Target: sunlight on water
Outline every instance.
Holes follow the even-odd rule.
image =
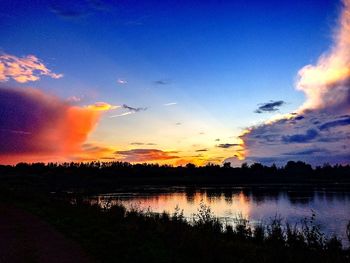
[[[260,222],[267,223],[277,216],[290,223],[299,223],[305,218],[310,218],[313,211],[316,215],[316,222],[321,225],[321,229],[328,235],[337,234],[347,245],[345,232],[346,226],[350,219],[350,193],[322,191],[282,191],[266,190],[226,189],[216,190],[218,189],[203,188],[192,191],[187,189],[177,188],[173,189],[160,189],[143,191],[123,192],[99,195],[89,198],[91,203],[98,204],[102,206],[119,203],[124,205],[128,208],[135,208],[146,211],[147,210],[160,213],[164,211],[172,214],[177,206],[184,212],[184,216],[190,219],[197,212],[201,203],[208,205],[216,217],[219,217],[222,222],[229,224],[233,224],[235,218],[240,215],[248,219],[254,224]]]

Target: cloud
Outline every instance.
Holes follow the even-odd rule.
[[[158,80],[154,81],[154,84],[159,85],[166,85],[170,84],[170,80],[162,79],[160,80]]]
[[[168,152],[156,149],[131,149],[133,150],[120,151],[116,151],[115,154],[119,156],[121,161],[134,162],[142,162],[153,161],[168,160],[180,158],[177,156],[172,154],[176,154],[178,152],[168,151]]]
[[[177,105],[177,102],[172,102],[168,103],[162,105],[164,106],[172,106]]]
[[[129,144],[133,145],[144,145],[144,143],[138,142],[133,142]]]
[[[121,108],[129,110],[126,112],[110,116],[110,118],[120,117],[129,115],[137,113],[138,112],[145,111],[149,108],[145,108],[139,107],[137,108],[131,107],[125,104],[124,103],[121,107]],[[119,109],[119,106],[118,107]]]
[[[339,22],[339,27],[334,38],[334,44],[331,49],[320,57],[316,65],[307,65],[301,69],[298,73],[297,89],[302,91],[307,95],[307,100],[301,108],[301,110],[308,109],[325,109],[328,111],[333,110],[337,111],[346,109],[349,110],[350,88],[350,0],[343,0],[343,8]]]
[[[86,152],[98,153],[105,152],[110,152],[111,150],[111,148],[107,147],[105,147],[97,145],[90,143],[86,143],[82,145],[82,149]]]
[[[43,64],[37,57],[33,55],[29,55],[25,57],[20,58],[13,55],[5,54],[0,54],[0,81],[3,82],[8,81],[10,78],[20,83],[25,83],[31,81],[36,81],[40,80],[41,76],[48,76],[52,78],[57,79],[63,77],[63,75],[54,73]]]
[[[205,152],[209,150],[206,148],[202,149],[199,149],[194,152]]]
[[[134,145],[144,145],[153,146],[158,144],[152,143],[147,143],[137,142],[133,142],[129,144]]]
[[[69,157],[70,160],[78,162],[92,161],[101,160],[111,160],[115,159],[114,153],[115,149],[108,146],[104,146],[97,143],[85,143],[81,146],[81,150],[77,153],[72,156]]]
[[[104,2],[106,1],[94,0],[85,0],[65,1],[64,1],[55,0],[51,1],[50,9],[53,13],[62,18],[67,19],[75,19],[82,18],[95,13],[97,12],[104,11],[108,10],[109,6]]]
[[[222,148],[224,148],[225,149],[237,146],[240,146],[240,144],[236,144],[224,143],[225,144],[220,144],[215,147]]]
[[[305,134],[295,134],[286,136],[282,136],[282,141],[286,143],[303,143],[308,142],[316,138],[319,134],[315,129],[308,129]]]
[[[135,114],[135,112],[131,111],[127,112],[126,112],[119,114],[110,116],[110,118],[120,117],[125,116],[132,114]]]
[[[129,110],[131,112],[136,112],[134,113],[142,111],[146,111],[147,110],[146,106],[145,108],[139,107],[137,108],[131,107],[125,104],[124,104],[121,106],[125,109]]]
[[[297,121],[300,120],[304,119],[305,117],[301,115],[297,116],[293,119]]]
[[[323,161],[336,163],[346,160],[345,156],[349,156],[350,152],[349,148],[345,147],[350,139],[350,131],[347,125],[348,119],[331,114],[315,110],[304,113],[303,118],[298,118],[299,116],[293,115],[268,123],[252,127],[240,137],[244,141],[245,153],[245,161],[250,162],[256,161],[263,162],[269,162],[273,159],[281,164],[286,162],[291,159],[307,161],[315,165],[321,165]],[[310,149],[323,149],[323,151],[315,151],[311,152]],[[333,156],[339,156],[338,162]],[[285,154],[287,153],[295,153],[293,154]],[[306,152],[310,154],[303,154]]]
[[[73,106],[66,102],[54,96],[46,94],[36,89],[28,88],[0,88],[0,158],[3,162],[14,163],[20,161],[35,161],[54,160],[81,153],[81,147],[98,122],[101,112],[85,107],[81,107]]]
[[[272,113],[270,112],[275,112],[280,109],[278,108],[285,104],[285,102],[281,100],[277,101],[271,101],[267,103],[264,103],[259,106],[257,110],[255,110],[255,113],[262,113],[267,112]]]
[[[67,98],[67,100],[66,98],[67,102],[73,103],[77,103],[81,101],[83,99],[81,97],[75,96],[71,96]]]
[[[122,79],[118,79],[117,82],[119,84],[124,85],[122,84],[127,84],[128,83],[127,80]]]
[[[122,106],[116,105],[112,105],[108,103],[104,102],[97,102],[95,103],[87,106],[88,110],[89,109],[97,111],[107,111],[117,109],[121,107]]]
[[[309,155],[323,153],[329,153],[329,151],[325,149],[315,148],[307,148],[305,149],[300,151],[296,151],[292,152],[284,153],[284,155],[301,156],[305,155]]]
[[[318,128],[321,130],[325,130],[330,129],[335,127],[344,126],[350,125],[350,117],[348,117],[346,118],[333,121],[327,122],[323,124]]]
[[[69,158],[73,159],[72,160],[81,162],[85,161],[106,160],[111,160],[115,159],[115,157],[113,153],[115,152],[115,149],[95,143],[84,143],[81,148],[81,151],[77,154]]]
[[[243,141],[244,148],[242,162],[262,162],[266,164],[277,163],[282,164],[289,160],[301,160],[317,165],[327,162],[332,163],[349,163],[350,151],[348,144],[350,137],[349,127],[350,121],[349,115],[350,111],[350,0],[343,0],[343,7],[334,39],[334,43],[329,51],[320,56],[316,65],[307,65],[299,70],[296,85],[296,89],[305,93],[307,101],[292,113],[278,117],[259,125],[248,128],[239,138]],[[238,163],[237,159],[233,157],[231,161]]]

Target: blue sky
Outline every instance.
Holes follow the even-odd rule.
[[[103,115],[94,130],[86,141],[115,147],[119,150],[129,148],[132,141],[156,141],[161,150],[174,150],[190,148],[196,143],[200,147],[215,147],[215,137],[226,143],[235,143],[242,130],[267,120],[277,112],[258,114],[254,112],[261,103],[280,100],[286,102],[279,108],[279,113],[290,113],[305,103],[304,93],[295,90],[296,77],[299,69],[308,64],[316,63],[319,56],[330,47],[341,6],[339,1],[234,1],[230,4],[225,1],[124,1],[82,0],[73,1],[32,1],[1,1],[0,6],[0,48],[3,53],[21,57],[33,54],[55,73],[62,73],[64,77],[57,79],[46,77],[24,84],[11,80],[5,84],[17,87],[27,86],[36,88],[64,99],[74,96],[80,99],[77,103],[80,107],[102,101],[114,105],[128,105],[135,108],[141,107],[148,109],[128,116],[110,118],[114,113],[109,112]],[[230,153],[215,153],[217,157],[230,157]],[[164,104],[176,101],[176,105],[166,107]],[[197,140],[198,134],[205,138]],[[118,83],[118,79],[128,83]]]

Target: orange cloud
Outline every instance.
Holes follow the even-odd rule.
[[[0,54],[0,81],[4,82],[12,79],[20,83],[25,83],[31,81],[35,81],[39,80],[41,76],[48,76],[52,78],[57,79],[63,77],[63,75],[54,73],[43,64],[36,56],[32,55],[27,56],[22,58],[7,54]]]
[[[167,160],[180,158],[177,156],[172,154],[176,154],[176,152],[170,151],[164,151],[156,149],[130,149],[132,150],[120,151],[116,151],[115,154],[119,156],[119,160],[129,162],[143,162],[159,160]]]
[[[112,105],[105,102],[97,102],[91,105],[88,105],[87,108],[92,110],[99,111],[105,111],[117,109],[121,107],[121,106],[116,105]]]
[[[103,161],[112,161],[116,159],[114,155],[115,149],[111,147],[104,146],[97,143],[84,143],[81,148],[83,149],[77,154],[72,158],[74,159],[72,160],[81,162],[90,161],[94,161],[98,160]]]
[[[31,88],[0,88],[0,104],[2,105],[0,117],[0,122],[1,126],[0,133],[0,155],[2,162],[13,163],[21,161],[37,161],[58,160],[73,156],[82,152],[81,145],[86,141],[87,137],[95,127],[101,115],[101,112],[84,107],[72,106],[56,97]]]

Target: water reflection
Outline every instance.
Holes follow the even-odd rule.
[[[285,189],[282,191],[277,189],[251,188],[230,188],[226,189],[208,188],[193,189],[193,188],[170,188],[166,189],[149,189],[146,191],[136,190],[128,192],[120,191],[116,193],[99,195],[93,197],[89,197],[90,202],[104,207],[108,201],[111,204],[121,203],[128,208],[135,207],[142,210],[150,210],[154,212],[164,212],[173,213],[177,206],[182,209],[185,217],[190,218],[197,212],[199,207],[202,202],[210,206],[215,216],[219,217],[222,221],[230,224],[234,222],[234,218],[241,214],[253,223],[262,222],[266,223],[276,216],[279,216],[291,223],[298,223],[305,218],[309,218],[313,211],[316,215],[317,223],[321,224],[321,229],[328,235],[335,234],[343,239],[347,245],[345,229],[347,224],[350,219],[350,192],[346,192],[318,190],[317,191],[306,189],[296,191],[296,190]]]

